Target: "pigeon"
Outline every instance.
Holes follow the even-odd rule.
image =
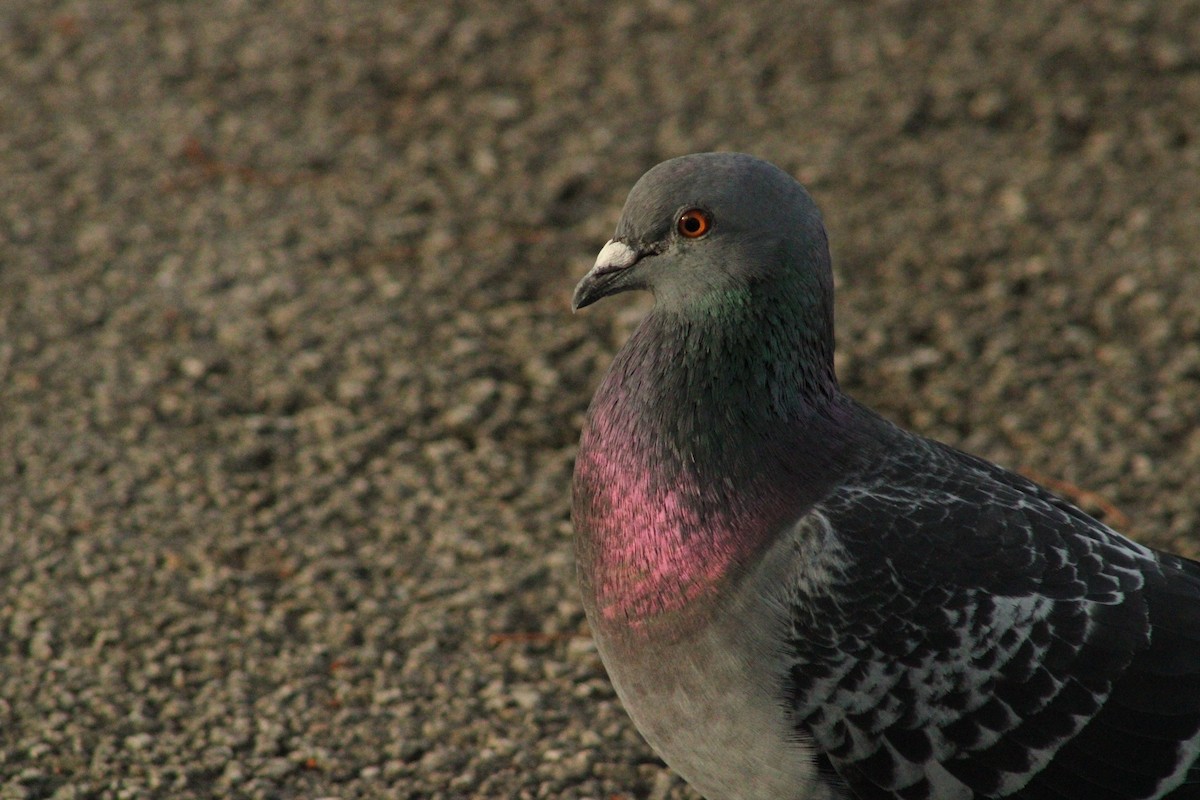
[[[746,154],[710,153],[674,158],[651,169],[632,187],[614,234],[573,293],[575,310],[622,291],[649,289],[655,304],[615,357],[588,409],[572,480],[572,508],[578,576],[589,626],[616,693],[644,738],[670,767],[709,800],[891,800],[1200,798],[1200,563],[1138,545],[1025,477],[893,425],[842,392],[834,372],[831,262],[823,223],[811,195],[782,169]]]

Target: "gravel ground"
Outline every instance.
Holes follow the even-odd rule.
[[[1195,2],[737,2],[457,2],[14,2],[0,18],[0,798],[693,798],[641,742],[613,695],[588,637],[573,581],[567,489],[577,433],[592,388],[648,300],[625,297],[572,317],[568,294],[609,234],[631,183],[657,160],[690,151],[738,148],[776,161],[807,182],[825,211],[837,264],[841,375],[849,391],[899,422],[1027,472],[1089,489],[1079,500],[1145,541],[1197,554],[1200,540],[1200,6]]]

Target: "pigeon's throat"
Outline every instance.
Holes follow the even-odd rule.
[[[620,352],[594,398],[576,464],[573,502],[580,572],[597,623],[636,628],[660,617],[675,618],[701,608],[763,551],[780,528],[797,517],[831,473],[826,411],[838,395],[830,361],[818,347],[821,339],[746,301],[724,307],[716,316],[651,313]],[[760,312],[750,320],[733,318],[748,311]]]
[[[594,624],[607,628],[634,630],[656,627],[654,622],[665,619],[678,622],[704,611],[727,583],[769,543],[772,535],[790,512],[778,499],[749,488],[737,498],[679,465],[648,463],[641,454],[594,446],[586,439],[576,464],[574,508],[577,557]]]

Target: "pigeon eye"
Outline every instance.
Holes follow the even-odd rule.
[[[677,221],[677,229],[680,235],[694,239],[702,237],[708,233],[712,226],[712,219],[710,213],[698,208],[692,208],[682,212]]]

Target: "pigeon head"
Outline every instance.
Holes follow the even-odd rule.
[[[577,284],[572,307],[580,309],[606,296],[633,289],[647,289],[654,294],[658,308],[686,313],[689,309],[719,311],[724,304],[761,300],[763,293],[801,302],[817,319],[806,320],[819,329],[831,328],[832,281],[826,236],[817,207],[803,187],[779,167],[748,155],[733,153],[704,153],[675,158],[655,166],[636,183],[624,206],[614,237],[603,247],[592,270]]]

